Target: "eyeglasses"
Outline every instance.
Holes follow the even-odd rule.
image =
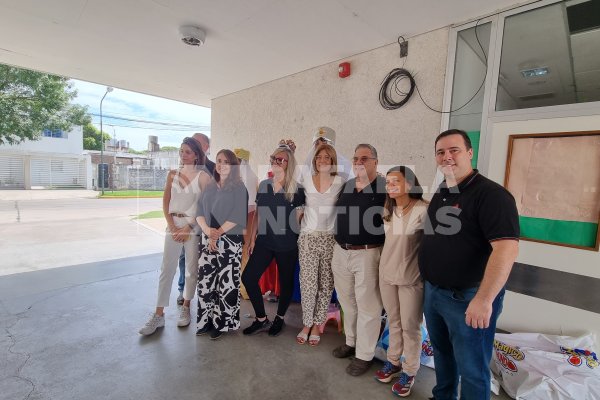
[[[276,164],[281,166],[282,164],[287,163],[288,163],[288,160],[284,158],[280,157],[275,157],[271,156],[270,159],[271,164]]]
[[[376,158],[363,156],[364,157],[353,157],[352,161],[353,161],[354,164],[356,164],[360,162],[362,164],[366,163],[369,160],[376,160]]]

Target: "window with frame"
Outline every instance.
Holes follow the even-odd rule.
[[[567,0],[506,17],[504,23],[503,35],[495,110],[500,111],[600,101],[600,0]]]

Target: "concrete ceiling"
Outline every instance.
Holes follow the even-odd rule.
[[[209,107],[212,99],[395,42],[399,34],[407,37],[480,16],[513,5],[516,0],[372,0],[68,0],[41,1],[36,0],[0,0],[0,62]],[[180,40],[178,28],[186,24],[197,25],[206,31],[206,44],[200,47],[185,46]]]

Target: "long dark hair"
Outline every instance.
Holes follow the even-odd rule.
[[[387,171],[386,176],[394,172],[398,172],[402,174],[406,182],[410,185],[410,189],[408,195],[412,199],[423,200],[423,189],[420,184],[416,176],[413,171],[409,168],[405,166],[395,166]],[[389,195],[386,189],[386,198],[384,206],[384,215],[383,219],[390,222],[393,211],[395,205],[395,201]]]
[[[185,144],[189,146],[191,150],[195,153],[196,157],[196,159],[194,162],[195,165],[205,165],[206,158],[205,154],[200,145],[196,140],[190,137],[185,137],[183,140],[182,144]]]
[[[213,175],[215,181],[223,184],[221,189],[227,189],[231,188],[237,184],[241,182],[240,172],[239,161],[235,154],[232,150],[226,149],[222,149],[217,153],[216,158],[221,154],[225,156],[229,163],[230,167],[230,171],[228,176],[225,181],[226,182],[221,182],[221,177],[217,170],[216,165],[215,167]]]

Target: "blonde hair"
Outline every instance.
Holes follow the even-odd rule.
[[[285,198],[291,203],[297,190],[297,183],[294,175],[297,164],[295,159],[294,154],[291,150],[288,145],[283,145],[278,147],[271,153],[270,157],[275,157],[275,155],[283,152],[287,154],[288,156],[287,168],[285,169],[284,184],[283,186],[285,194]]]
[[[335,149],[331,145],[324,143],[326,144],[320,144],[316,149],[314,155],[312,159],[312,169],[315,175],[317,174],[316,158],[318,154],[322,151],[326,151],[326,154],[330,156],[331,160],[332,169],[330,171],[331,176],[337,176],[337,155]]]

